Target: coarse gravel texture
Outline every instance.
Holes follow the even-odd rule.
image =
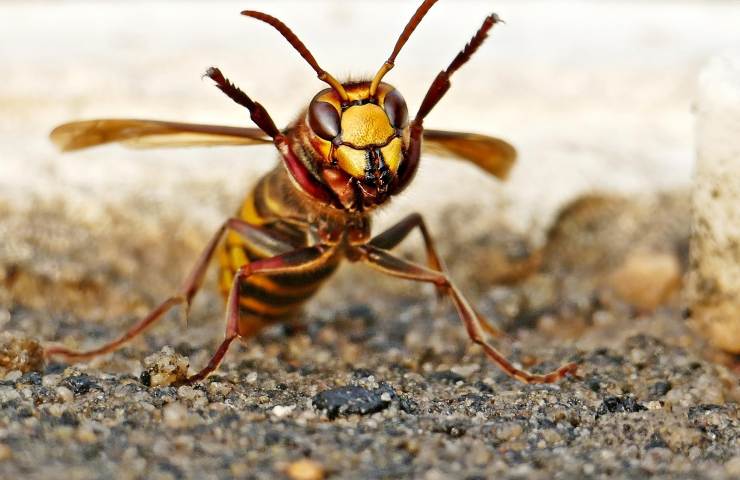
[[[710,352],[687,326],[677,286],[661,297],[661,304],[652,312],[629,304],[642,298],[634,291],[628,301],[614,293],[615,272],[635,267],[625,260],[635,251],[672,255],[683,269],[687,234],[685,192],[628,198],[589,196],[564,209],[543,251],[532,248],[527,238],[499,225],[458,249],[455,223],[477,215],[458,211],[440,245],[450,269],[483,312],[510,335],[497,343],[512,360],[540,372],[566,361],[578,361],[581,375],[554,385],[524,385],[505,376],[469,342],[450,305],[436,302],[433,291],[382,278],[358,266],[342,270],[296,324],[276,327],[232,349],[224,365],[207,381],[191,386],[167,385],[166,375],[152,386],[152,372],[178,372],[187,360],[193,369],[203,365],[221,337],[221,300],[210,282],[194,306],[187,328],[176,313],[118,353],[73,366],[55,360],[40,369],[19,367],[0,380],[0,478],[53,478],[63,471],[65,478],[569,478],[636,478],[650,474],[665,478],[736,478],[740,473],[740,434],[737,375],[716,360],[734,361]],[[0,226],[5,241],[0,247],[0,319],[4,333],[13,331],[16,339],[58,340],[70,346],[94,346],[113,336],[176,287],[208,235],[183,219],[145,208],[134,199],[117,210],[111,206],[109,225],[88,224],[62,203],[35,202],[28,212],[4,206]],[[675,285],[673,269],[652,269],[654,285]],[[540,271],[524,271],[534,258],[540,258]],[[413,239],[403,252],[418,256]],[[494,278],[510,280],[494,286]]]

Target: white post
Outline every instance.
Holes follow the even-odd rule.
[[[700,74],[696,119],[698,157],[693,195],[693,222],[691,244],[691,269],[689,279],[689,298],[692,320],[698,328],[714,345],[731,352],[740,353],[740,56],[727,55],[714,58]]]

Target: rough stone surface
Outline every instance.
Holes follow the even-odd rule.
[[[740,139],[737,134],[740,129],[740,54],[721,56],[713,59],[700,75],[697,105],[697,138],[698,158],[693,196],[693,223],[691,243],[691,313],[699,331],[707,336],[715,345],[740,355],[740,208]]]

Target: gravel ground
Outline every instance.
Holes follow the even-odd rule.
[[[219,340],[221,303],[212,285],[207,288],[193,310],[187,330],[179,326],[176,314],[119,353],[84,364],[34,364],[33,340],[58,340],[70,345],[95,345],[115,334],[175,286],[207,235],[182,219],[148,210],[134,200],[123,209],[110,211],[110,225],[86,224],[69,205],[38,201],[29,212],[3,208],[0,229],[7,240],[0,247],[0,320],[7,339],[27,353],[0,381],[0,478],[50,478],[64,470],[66,478],[428,478],[634,478],[650,474],[666,478],[738,478],[740,465],[737,376],[716,361],[732,361],[712,353],[686,328],[678,293],[685,254],[687,201],[681,192],[657,197],[586,197],[563,210],[543,252],[530,249],[528,240],[497,225],[490,233],[465,245],[466,256],[455,255],[456,234],[441,237],[450,268],[484,312],[512,336],[499,344],[516,362],[541,372],[567,360],[580,362],[580,376],[550,386],[527,386],[510,379],[485,360],[479,348],[470,345],[450,306],[437,304],[432,291],[377,277],[360,268],[345,268],[295,324],[275,328],[233,349],[217,374],[194,386],[169,387],[166,369],[175,379],[188,359],[193,369],[203,364]],[[532,258],[542,258],[540,271],[518,276],[518,281],[491,287],[491,279],[508,279]],[[635,270],[649,276],[652,288],[637,291],[618,288]],[[663,268],[644,259],[673,258],[677,268]]]

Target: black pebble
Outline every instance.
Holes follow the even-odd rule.
[[[37,385],[35,386],[41,385],[42,381],[41,375],[37,372],[29,372],[22,375],[17,381],[18,384],[29,385]]]
[[[650,438],[647,443],[645,447],[646,450],[654,448],[669,448],[668,444],[665,441],[659,433],[654,433]]]
[[[672,389],[672,384],[668,381],[659,381],[652,384],[649,388],[649,393],[652,398],[658,398],[662,397]]]
[[[601,379],[598,377],[593,376],[595,377],[590,377],[586,379],[585,383],[588,388],[592,391],[598,393],[601,389]]]
[[[605,398],[597,410],[596,415],[596,419],[609,413],[616,413],[625,412],[630,413],[648,410],[643,405],[639,403],[631,396],[614,396]]]
[[[493,388],[489,385],[481,381],[477,381],[474,383],[474,387],[478,389],[480,392],[484,393],[493,394],[494,392]]]
[[[70,389],[74,394],[78,395],[87,393],[93,388],[100,389],[100,386],[95,383],[91,377],[85,374],[81,374],[79,375],[71,376],[62,380],[61,384]]]
[[[151,374],[148,370],[144,370],[140,375],[139,379],[142,384],[148,387],[152,386],[151,385]]]
[[[399,406],[401,410],[405,413],[410,414],[415,414],[419,411],[419,407],[418,403],[413,400],[403,397],[399,398]]]
[[[383,386],[373,391],[357,386],[347,386],[321,392],[312,398],[312,402],[315,408],[319,410],[326,411],[327,418],[334,419],[341,415],[347,415],[358,414],[363,415],[375,413],[383,410],[389,406],[392,401],[380,399],[383,393],[390,393],[392,399],[396,393],[388,386]]]

